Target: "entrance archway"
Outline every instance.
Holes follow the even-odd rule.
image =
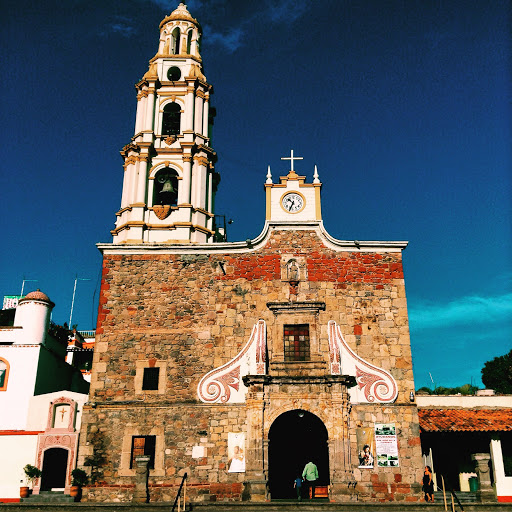
[[[41,485],[41,491],[46,491],[57,488],[57,489],[61,489],[65,488],[66,477],[68,457],[68,450],[60,448],[50,448],[45,451],[43,461]]]
[[[313,414],[303,410],[293,410],[282,414],[274,421],[269,431],[269,486],[272,499],[292,499],[297,497],[293,485],[295,478],[302,475],[303,468],[308,461],[313,461],[317,466],[319,474],[317,485],[329,485],[329,470],[328,435],[326,427],[320,419]]]

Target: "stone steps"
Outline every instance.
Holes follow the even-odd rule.
[[[454,491],[461,504],[468,503],[478,503],[477,496],[477,492],[464,492]],[[440,491],[436,491],[434,494],[434,499],[439,502],[443,502],[443,493]],[[451,505],[451,494],[447,492],[446,494],[447,502]]]
[[[61,491],[43,491],[38,494],[31,494],[29,497],[20,499],[20,502],[25,503],[74,503],[74,498],[66,494]]]
[[[231,503],[187,504],[186,512],[427,512],[445,512],[444,505],[442,501],[430,505],[424,502],[414,503],[360,503],[332,503],[316,501],[294,502],[284,502],[249,503],[245,502]],[[76,512],[80,511],[86,512],[171,512],[173,503],[155,503],[143,504],[121,503],[37,503],[29,501],[21,503],[0,503],[0,512]],[[512,512],[512,503],[491,503],[473,504],[463,504],[464,512]],[[460,512],[460,507],[456,506],[455,511]],[[451,512],[451,501],[447,510]]]

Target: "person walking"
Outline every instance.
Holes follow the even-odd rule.
[[[295,480],[294,481],[294,487],[296,490],[297,497],[298,501],[301,501],[302,497],[302,479],[299,474]]]
[[[310,490],[311,488],[311,493],[310,497],[312,500],[315,496],[315,484],[318,479],[318,473],[317,466],[310,460],[305,466],[302,475],[305,484],[306,490],[306,496],[310,495]]]

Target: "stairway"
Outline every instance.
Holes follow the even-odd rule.
[[[461,504],[463,505],[466,503],[478,503],[477,496],[477,492],[470,492],[454,491]],[[444,503],[443,498],[443,493],[440,491],[435,491],[434,496],[435,502]],[[446,495],[447,502],[451,508],[451,494],[447,492]],[[458,503],[454,500],[456,505]]]
[[[42,491],[38,494],[31,494],[29,497],[20,499],[20,502],[27,503],[42,503],[40,504],[49,503],[74,503],[74,498],[66,494],[62,491]]]

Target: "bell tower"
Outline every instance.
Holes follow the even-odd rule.
[[[124,162],[124,175],[121,207],[117,214],[115,229],[111,231],[114,244],[173,243],[195,242],[200,243],[213,242],[214,229],[214,197],[220,178],[215,169],[216,154],[210,145],[214,111],[209,104],[213,89],[204,76],[200,51],[201,26],[188,12],[186,5],[182,4],[160,23],[160,40],[157,54],[149,61],[149,69],[136,85],[138,101],[134,137],[121,151]]]

